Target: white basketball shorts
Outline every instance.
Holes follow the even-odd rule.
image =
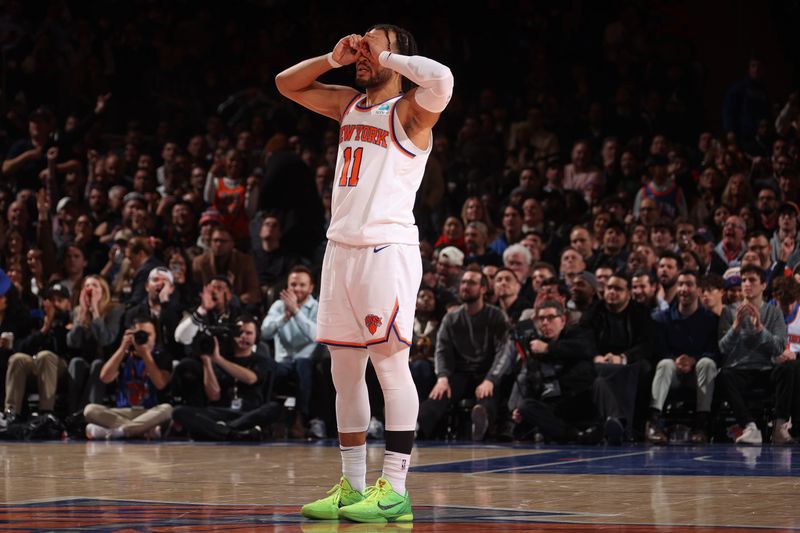
[[[422,268],[419,246],[403,244],[386,244],[364,247],[356,247],[329,241],[325,253],[322,267],[317,330],[317,341],[331,346],[355,347],[366,348],[372,345],[388,342],[398,342],[411,346],[416,297],[421,282]]]

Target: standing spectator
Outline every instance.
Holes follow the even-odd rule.
[[[87,421],[86,432],[87,439],[120,439],[142,437],[157,439],[161,436],[160,425],[170,420],[172,409],[170,404],[160,402],[159,394],[169,385],[172,361],[166,351],[158,349],[156,342],[156,327],[150,317],[136,318],[132,328],[125,331],[120,346],[101,368],[100,380],[106,384],[116,382],[117,395],[114,409],[95,403],[88,404],[83,412]]]
[[[691,443],[700,444],[708,442],[708,427],[715,380],[717,372],[717,343],[716,334],[718,319],[716,315],[700,305],[697,275],[694,271],[683,270],[677,278],[677,304],[656,314],[654,320],[656,327],[655,357],[658,361],[652,385],[651,414],[646,429],[646,440],[656,444],[667,444],[667,439],[661,414],[670,389],[680,384],[695,386],[697,391],[696,416],[694,428],[690,437]]]
[[[316,321],[319,304],[312,294],[314,287],[312,275],[308,268],[299,264],[290,270],[286,289],[281,291],[278,299],[271,306],[261,325],[261,338],[268,340],[274,340],[276,369],[276,386],[280,387],[285,382],[292,381],[296,383],[295,394],[297,399],[296,408],[296,418],[290,431],[294,438],[304,438],[308,432],[317,439],[327,436],[320,419],[311,420],[311,415],[316,413],[311,404],[312,391],[314,390],[314,379],[315,361],[313,356],[318,345],[316,341]]]
[[[762,296],[765,286],[764,271],[755,265],[741,267],[743,301],[737,305],[727,305],[719,321],[719,348],[724,357],[722,370],[720,377],[737,421],[744,429],[741,435],[736,438],[736,443],[747,444],[762,444],[762,435],[743,397],[743,392],[758,385],[765,385],[775,390],[775,418],[772,439],[773,444],[785,444],[793,442],[787,423],[791,415],[796,373],[796,356],[792,351],[786,350],[787,328],[780,309],[764,301]]]

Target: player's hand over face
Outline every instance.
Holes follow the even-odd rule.
[[[361,46],[361,36],[356,34],[352,34],[342,38],[335,46],[332,53],[333,60],[342,65],[354,64],[357,59],[358,53]]]
[[[383,32],[369,32],[362,38],[360,48],[363,55],[374,65],[378,65],[378,58],[381,52],[390,50],[390,44],[386,36]]]

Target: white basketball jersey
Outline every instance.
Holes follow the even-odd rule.
[[[396,105],[402,95],[372,106],[366,106],[366,96],[358,95],[348,104],[341,122],[336,171],[334,177],[330,226],[326,234],[329,240],[353,246],[371,246],[385,243],[418,244],[419,237],[413,214],[416,193],[421,184],[426,164],[432,145],[432,135],[424,152],[415,147],[405,133],[396,114]]]

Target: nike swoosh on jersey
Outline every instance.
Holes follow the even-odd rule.
[[[374,253],[377,253],[387,248],[392,245],[384,245],[386,246],[379,247],[375,247],[373,250]]]

